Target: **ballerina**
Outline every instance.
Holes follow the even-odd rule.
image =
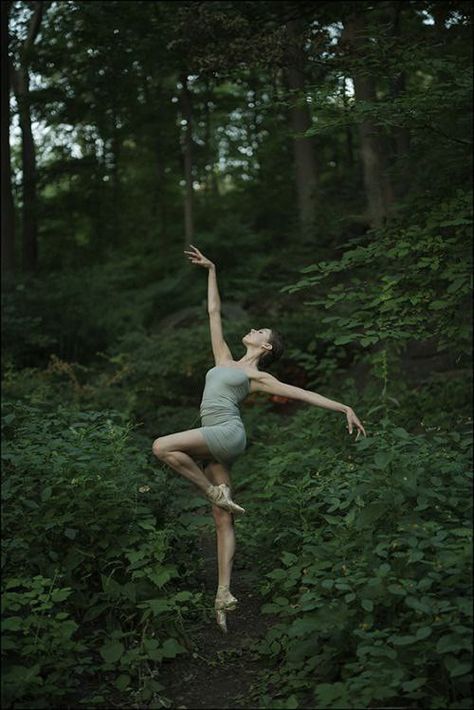
[[[275,328],[252,329],[241,339],[247,353],[239,360],[235,360],[223,336],[221,318],[221,303],[217,285],[216,266],[193,245],[189,245],[193,251],[184,250],[190,261],[208,270],[208,308],[212,349],[216,365],[207,372],[205,386],[200,407],[201,427],[156,438],[152,448],[155,456],[196,485],[211,503],[216,528],[218,567],[218,586],[214,605],[218,627],[227,633],[226,614],[236,609],[238,601],[230,592],[230,582],[235,549],[234,514],[244,514],[246,510],[232,500],[231,466],[245,450],[247,442],[245,429],[240,417],[239,406],[248,394],[258,391],[304,402],[343,413],[347,416],[347,427],[351,435],[354,428],[358,430],[356,438],[362,433],[366,436],[364,428],[351,407],[329,399],[318,394],[280,381],[271,374],[260,369],[279,359],[283,352],[283,338]],[[200,460],[203,470],[198,466]]]

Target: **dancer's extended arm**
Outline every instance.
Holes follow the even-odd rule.
[[[212,348],[216,364],[230,360],[234,360],[232,354],[225,340],[223,335],[220,305],[221,307],[217,283],[216,270],[215,266],[209,267],[208,278],[208,308]]]
[[[217,283],[216,269],[215,264],[204,256],[194,245],[190,245],[193,251],[185,251],[191,261],[208,270],[208,308],[212,348],[216,364],[234,359],[230,350],[223,336],[221,317],[221,303]]]
[[[356,441],[361,432],[366,436],[364,428],[355,414],[351,407],[325,397],[317,393],[282,382],[268,372],[260,372],[258,376],[254,378],[254,391],[261,391],[265,393],[302,401],[321,407],[346,414],[348,423],[349,434],[351,434],[354,426],[359,430],[356,439]]]

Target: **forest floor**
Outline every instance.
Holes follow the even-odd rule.
[[[228,634],[224,634],[217,625],[212,606],[210,606],[208,622],[193,632],[193,652],[178,657],[161,669],[160,681],[164,686],[163,695],[171,700],[173,708],[202,709],[253,708],[258,694],[258,674],[265,669],[265,662],[255,654],[253,649],[256,642],[263,638],[272,621],[270,616],[261,614],[260,609],[263,602],[255,588],[259,570],[246,568],[244,560],[238,558],[238,538],[232,576],[231,592],[240,600],[237,609],[227,615]],[[217,555],[215,533],[205,529],[199,533],[198,547],[204,560],[200,579],[196,580],[196,588],[202,588],[207,598],[214,600],[217,583]]]

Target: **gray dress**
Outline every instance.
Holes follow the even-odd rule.
[[[211,453],[213,458],[224,465],[230,466],[237,457],[245,451],[247,442],[245,429],[240,417],[239,404],[248,394],[250,390],[250,382],[246,373],[241,369],[230,366],[216,366],[207,371],[205,386],[200,406],[201,430]]]

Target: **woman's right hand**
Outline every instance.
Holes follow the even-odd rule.
[[[215,268],[215,264],[204,256],[197,248],[190,244],[189,246],[192,248],[192,251],[184,251],[184,253],[188,255],[189,260],[193,263],[195,263],[207,269]]]

